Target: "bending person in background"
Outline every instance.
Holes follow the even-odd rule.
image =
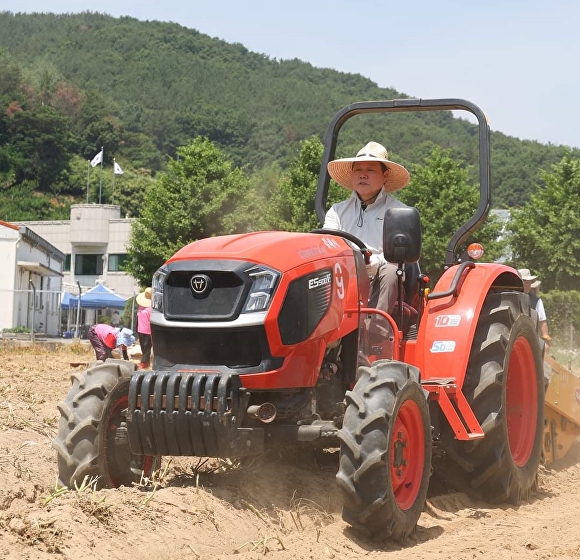
[[[135,343],[135,338],[131,330],[126,328],[120,329],[104,323],[99,323],[91,326],[88,332],[88,338],[95,352],[96,359],[104,361],[112,357],[112,352],[115,348],[120,347],[124,359],[129,360],[127,348]]]
[[[139,341],[141,347],[142,355],[139,366],[140,369],[149,369],[152,346],[151,328],[150,324],[151,306],[151,298],[152,288],[146,288],[145,291],[140,293],[136,298],[136,303],[138,304],[137,321],[137,330]]]
[[[529,295],[532,308],[536,310],[538,314],[538,321],[540,333],[540,337],[545,341],[545,351],[548,352],[551,339],[549,332],[546,313],[542,299],[538,295],[538,289],[541,283],[538,279],[537,275],[532,275],[529,269],[519,269],[518,272],[522,279],[524,286],[524,292]]]
[[[403,188],[410,182],[409,172],[402,166],[389,160],[386,148],[375,142],[370,142],[353,157],[334,160],[328,163],[329,174],[338,184],[352,191],[351,196],[344,201],[334,204],[327,213],[323,227],[340,230],[353,234],[363,242],[372,252],[370,263],[366,265],[371,282],[369,305],[391,315],[397,301],[398,294],[397,287],[396,264],[388,263],[383,256],[383,228],[385,213],[388,208],[406,206],[390,194]]]

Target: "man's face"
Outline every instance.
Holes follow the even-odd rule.
[[[379,162],[355,162],[352,169],[352,183],[354,190],[358,193],[362,200],[368,200],[377,194],[383,186],[386,173]]]
[[[528,293],[530,290],[532,283],[532,281],[523,280],[524,290],[525,293]]]

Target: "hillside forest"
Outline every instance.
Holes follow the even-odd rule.
[[[0,219],[8,221],[68,219],[71,203],[119,203],[124,215],[140,218],[131,241],[129,270],[146,286],[156,268],[179,246],[204,236],[259,229],[288,229],[301,232],[319,226],[314,209],[314,195],[326,129],[335,112],[354,101],[404,98],[407,94],[381,87],[363,76],[318,68],[299,60],[277,60],[176,24],[115,17],[93,12],[60,15],[0,13]],[[491,135],[491,187],[493,209],[510,209],[512,218],[508,225],[489,219],[478,238],[486,243],[488,259],[503,259],[541,274],[545,291],[570,294],[580,278],[580,209],[569,203],[580,196],[580,150],[515,138],[494,130]],[[447,112],[363,116],[349,120],[340,133],[337,156],[350,156],[371,139],[388,146],[390,157],[410,169],[413,179],[399,198],[420,208],[424,230],[422,267],[437,278],[446,242],[477,205],[477,127],[464,117]],[[329,203],[347,196],[343,188],[332,184]],[[93,167],[90,163],[102,149],[102,162]],[[580,300],[572,293],[566,306],[576,305]],[[114,162],[124,173],[114,174]]]

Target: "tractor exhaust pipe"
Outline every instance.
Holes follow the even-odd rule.
[[[260,405],[253,405],[249,406],[246,413],[257,418],[263,423],[270,423],[276,418],[277,412],[276,407],[271,403],[266,402]]]

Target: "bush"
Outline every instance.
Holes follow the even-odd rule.
[[[2,331],[4,333],[17,333],[15,334],[22,333],[30,333],[30,329],[26,327],[16,327],[12,328],[3,328]]]

